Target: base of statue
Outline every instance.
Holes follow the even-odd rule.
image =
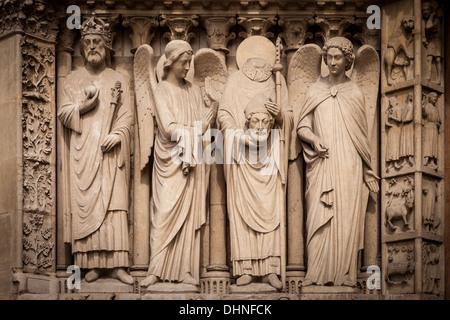
[[[125,284],[119,280],[110,278],[100,278],[92,282],[88,282],[83,279],[80,283],[80,289],[75,289],[74,292],[79,293],[133,293],[133,286],[131,285]]]
[[[356,287],[342,286],[328,286],[315,285],[311,285],[311,286],[302,287],[301,286],[300,291],[303,295],[303,293],[358,293],[359,291],[360,290]]]
[[[160,282],[155,284],[151,285],[144,290],[142,290],[146,293],[165,293],[163,294],[172,293],[200,293],[200,287],[194,285],[181,283],[161,282]]]
[[[249,283],[251,284],[241,286],[237,286],[236,284],[231,285],[229,288],[229,293],[232,294],[262,293],[274,293],[278,292],[278,290],[267,283]]]

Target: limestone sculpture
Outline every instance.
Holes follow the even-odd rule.
[[[141,282],[141,286],[147,287],[155,284],[159,281],[165,281],[199,286],[200,248],[200,230],[206,220],[206,200],[209,183],[209,167],[202,159],[202,137],[215,119],[215,111],[213,103],[217,94],[207,94],[211,105],[206,105],[200,87],[186,80],[193,54],[192,47],[184,40],[171,40],[166,47],[161,81],[157,84],[153,64],[153,49],[148,45],[142,45],[136,50],[134,67],[135,73],[143,72],[135,86],[144,88],[137,100],[140,142],[140,148],[144,163],[147,164],[154,138],[148,135],[146,126],[152,123],[153,113],[158,127],[154,143],[154,159],[152,181],[151,237],[150,241],[151,253],[147,277]],[[215,88],[217,84],[208,78],[204,83]],[[211,63],[216,66],[221,63]]]
[[[399,156],[403,160],[401,165],[403,166],[408,162],[412,167],[414,164],[414,122],[413,124],[414,116],[414,94],[411,90],[407,95],[405,102],[405,104],[402,108],[402,117],[401,119],[402,123],[400,137],[400,152]]]
[[[234,275],[237,279],[235,285],[242,286],[261,281],[266,282],[280,290],[283,286],[281,279],[285,266],[285,194],[287,161],[290,131],[292,127],[292,114],[288,108],[288,98],[285,80],[280,74],[273,74],[277,54],[275,46],[268,39],[261,36],[251,36],[242,42],[237,52],[238,70],[229,76],[219,107],[218,116],[218,124],[223,133],[225,144],[225,161],[224,170],[227,187],[227,202],[230,225],[231,257]],[[260,129],[267,133],[255,134]],[[244,133],[249,128],[249,135]],[[268,151],[261,153],[261,148]],[[252,156],[256,159],[253,163]]]
[[[358,251],[363,247],[364,218],[368,201],[369,190],[374,193],[379,192],[378,179],[372,169],[372,161],[369,144],[375,116],[374,111],[378,92],[379,62],[378,55],[373,47],[364,44],[354,56],[352,43],[345,37],[335,37],[327,41],[321,53],[318,47],[310,53],[316,56],[310,59],[316,61],[323,58],[329,70],[329,75],[321,78],[315,63],[303,66],[303,72],[310,77],[311,84],[306,94],[297,125],[297,133],[302,143],[306,169],[306,195],[307,214],[306,227],[307,271],[302,286],[321,285],[348,286],[353,288],[356,284]],[[351,77],[347,77],[345,72],[349,70],[355,61]]]
[[[432,79],[433,66],[435,70],[435,76],[432,80],[439,85],[441,82],[441,66],[442,62],[441,43],[440,20],[438,17],[438,13],[430,2],[422,2],[422,25],[423,35],[422,40],[426,48],[426,56],[427,62],[426,67],[426,74],[424,78],[428,80]]]
[[[438,167],[437,163],[438,159],[439,145],[439,135],[441,124],[441,119],[437,105],[438,96],[436,92],[431,92],[426,94],[423,100],[422,109],[422,122],[423,148],[422,152],[423,160],[423,165],[428,166],[433,169],[437,169]]]
[[[83,68],[71,72],[66,79],[64,91],[58,113],[59,119],[70,133],[65,145],[69,145],[69,159],[64,159],[70,170],[70,196],[71,214],[67,222],[66,239],[71,242],[76,265],[89,270],[85,277],[86,281],[91,282],[100,277],[103,270],[108,271],[109,276],[116,278],[127,284],[133,284],[133,278],[125,271],[129,264],[129,251],[127,213],[129,208],[130,146],[130,135],[132,119],[129,97],[128,82],[124,76],[110,68],[111,63],[111,31],[108,25],[94,16],[85,21],[81,27],[81,53],[85,64]]]
[[[401,21],[400,25],[388,43],[384,57],[386,69],[387,84],[392,86],[400,73],[403,77],[403,80],[408,80],[412,79],[413,55],[413,36],[412,32],[414,28],[415,20],[414,16],[406,16]]]
[[[385,124],[387,132],[386,153],[387,171],[392,168],[401,169],[400,156],[400,139],[401,133],[402,113],[403,109],[400,105],[399,107],[397,98],[394,96],[389,98],[389,106],[386,111],[386,120]]]

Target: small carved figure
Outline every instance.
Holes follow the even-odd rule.
[[[425,292],[439,295],[440,285],[440,279],[441,279],[439,263],[440,260],[439,247],[434,244],[424,246],[424,261],[423,259],[424,265],[424,290]]]
[[[422,2],[422,29],[423,35],[422,40],[427,50],[427,71],[425,79],[431,80],[432,74],[433,65],[435,66],[436,76],[433,82],[440,84],[441,82],[441,68],[442,59],[441,46],[440,23],[440,19],[438,18],[436,10],[430,2]]]
[[[437,92],[431,92],[424,96],[422,107],[422,124],[423,146],[422,154],[423,156],[423,165],[428,166],[433,169],[437,169],[438,167],[437,163],[438,159],[439,147],[439,135],[441,124],[441,119],[438,108],[436,105],[438,98]]]
[[[437,189],[437,181],[428,183],[423,187],[422,192],[422,206],[423,224],[427,232],[432,232],[438,227],[440,223],[440,219],[436,217],[436,208],[437,210],[436,202],[438,198]]]
[[[388,263],[387,268],[387,281],[392,284],[396,284],[405,282],[411,279],[411,276],[415,269],[414,264],[412,261],[402,261],[400,262],[394,262]],[[400,281],[393,281],[392,278],[394,276],[402,276],[402,280]]]
[[[398,105],[397,98],[393,96],[389,98],[389,105],[386,111],[386,117],[385,126],[387,127],[386,156],[386,161],[388,164],[387,168],[388,172],[393,166],[397,169],[401,169],[400,158],[400,138],[401,134],[402,114],[402,107]]]
[[[406,98],[405,104],[402,109],[402,115],[401,120],[402,122],[400,138],[400,152],[399,156],[403,159],[401,166],[403,167],[408,161],[411,166],[415,165],[414,164],[414,141],[415,143],[414,134],[414,126],[413,122],[414,116],[414,92],[409,92]]]
[[[395,188],[396,180],[392,179],[389,185],[389,189],[386,193],[389,197],[386,209],[386,221],[390,228],[395,231],[398,228],[392,222],[393,220],[402,219],[404,224],[404,227],[409,228],[408,215],[414,207],[414,187],[412,178],[408,177],[403,180],[408,185],[400,190],[397,188]]]
[[[412,276],[415,270],[414,258],[413,249],[411,246],[403,246],[400,248],[395,244],[387,248],[388,256],[388,262],[386,268],[386,276],[385,280],[388,284],[393,285],[400,285],[405,283],[412,279]]]
[[[396,65],[402,69],[405,80],[409,80],[411,77],[412,63],[414,56],[410,47],[410,46],[413,41],[413,37],[412,32],[414,28],[415,18],[412,16],[407,16],[402,19],[400,26],[395,33],[392,39],[388,43],[384,58],[386,67],[387,85],[394,85],[393,69]],[[401,53],[405,54],[403,58],[400,57]]]

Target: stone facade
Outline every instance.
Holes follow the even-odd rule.
[[[448,182],[450,156],[447,151],[448,139],[448,72],[443,72],[450,51],[443,44],[450,33],[446,20],[449,4],[439,1],[411,0],[383,1],[100,1],[27,1],[5,0],[0,5],[0,57],[2,93],[0,107],[4,115],[0,120],[0,293],[0,299],[241,299],[444,299],[450,292],[448,269],[449,228],[446,219],[449,215]],[[299,50],[312,43],[322,48],[327,41],[338,36],[348,38],[353,44],[355,53],[366,44],[374,48],[379,57],[376,98],[369,102],[369,112],[374,120],[369,129],[372,170],[380,179],[380,192],[372,197],[364,213],[364,245],[357,258],[357,284],[349,290],[333,286],[302,287],[308,264],[306,240],[305,164],[300,149],[290,154],[288,160],[283,259],[283,288],[279,291],[266,284],[254,283],[244,288],[236,285],[233,277],[226,188],[223,164],[213,164],[210,169],[206,222],[200,228],[199,288],[164,286],[162,282],[147,290],[139,284],[147,275],[151,255],[150,240],[152,229],[152,152],[146,166],[140,145],[139,92],[135,56],[139,47],[149,44],[153,51],[152,62],[159,82],[165,47],[171,40],[183,40],[191,45],[194,55],[204,47],[216,51],[219,66],[224,66],[223,80],[239,68],[238,49],[242,42],[254,36],[262,36],[283,47],[279,54],[279,72],[286,80],[296,128],[295,107],[301,100],[299,87],[305,84],[295,77]],[[69,240],[65,239],[66,222],[71,210],[68,200],[70,171],[64,163],[67,134],[57,117],[67,74],[84,66],[80,48],[80,30],[68,28],[66,23],[71,14],[65,12],[72,3],[79,7],[83,20],[92,14],[108,23],[112,31],[112,68],[129,81],[133,118],[130,157],[131,161],[129,207],[127,218],[129,239],[129,272],[135,282],[132,286],[106,277],[88,284],[83,278],[80,289],[67,288],[68,267],[74,263]],[[380,7],[381,29],[369,29],[371,14],[365,11],[370,4]],[[380,272],[381,286],[377,289],[372,286],[372,269]],[[317,65],[323,76],[326,65]]]

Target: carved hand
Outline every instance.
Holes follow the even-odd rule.
[[[88,91],[85,97],[85,98],[80,107],[80,114],[83,114],[88,112],[94,108],[97,104],[99,93],[99,91],[96,87],[95,89],[95,93],[89,92]]]
[[[214,113],[212,109],[211,109],[205,114],[204,114],[201,120],[202,124],[202,133],[203,135],[211,123],[213,118],[214,118]]]
[[[116,145],[120,143],[120,139],[118,135],[116,134],[110,134],[106,136],[101,146],[101,148],[104,153],[109,151]]]
[[[366,170],[364,173],[364,179],[370,191],[377,193],[379,192],[379,188],[378,179],[380,179],[379,177],[374,174],[372,170]]]
[[[282,121],[282,115],[280,106],[273,102],[269,102],[265,103],[265,105],[266,108],[269,112],[274,118],[277,123],[281,123]]]
[[[325,145],[321,139],[318,138],[314,140],[312,144],[314,149],[318,154],[319,157],[324,158],[328,158],[329,156],[329,148]]]

